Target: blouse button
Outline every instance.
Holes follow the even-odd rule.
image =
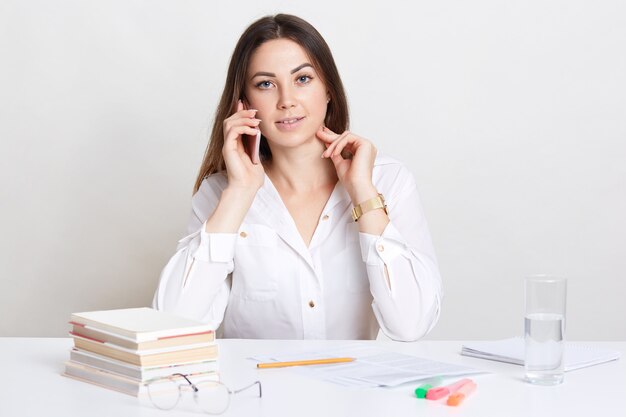
[[[315,306],[315,304],[313,300],[310,300],[308,304],[310,308],[314,308]]]
[[[381,244],[377,246],[377,250],[380,252],[383,252],[384,250],[384,246]]]
[[[323,221],[325,221],[329,219],[329,216],[328,215],[324,215],[322,218]]]
[[[244,231],[242,231],[241,233],[240,231],[240,236],[243,238],[245,238],[249,235]]]

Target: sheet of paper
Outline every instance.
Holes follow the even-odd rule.
[[[314,365],[291,367],[296,371],[314,378],[331,382],[345,386],[356,387],[396,386],[404,383],[417,381],[437,376],[454,376],[483,373],[483,371],[467,367],[439,362],[404,354],[384,350],[380,348],[349,344],[322,351],[318,350],[307,352],[274,354],[270,355],[256,356],[250,359],[261,362],[291,361],[340,357],[352,357],[357,359],[353,362],[325,365]]]
[[[461,354],[463,355],[498,361],[520,365],[524,365],[525,348],[524,339],[520,337],[515,337],[506,339],[491,341],[476,341],[463,344]],[[589,344],[582,344],[565,342],[564,362],[564,369],[566,372],[611,361],[620,359],[621,354],[619,351],[599,348]]]

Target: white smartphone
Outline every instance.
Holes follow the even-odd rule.
[[[242,139],[245,152],[247,153],[251,160],[253,164],[260,164],[260,156],[259,154],[261,138],[261,132],[259,131],[256,136],[248,135],[242,135]]]

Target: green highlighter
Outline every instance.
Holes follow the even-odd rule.
[[[424,384],[415,389],[415,394],[417,398],[421,398],[421,399],[425,398],[428,391],[433,386],[430,384]]]
[[[442,379],[441,377],[437,377],[429,379],[426,382],[415,389],[415,394],[417,398],[424,399],[429,389],[439,385],[441,383]]]

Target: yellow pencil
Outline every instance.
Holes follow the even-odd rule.
[[[293,366],[311,365],[326,364],[341,363],[354,361],[356,359],[354,358],[343,357],[345,358],[332,358],[320,359],[308,360],[285,362],[257,363],[257,368],[273,368]]]

